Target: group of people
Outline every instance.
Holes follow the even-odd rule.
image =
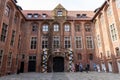
[[[89,69],[90,71],[90,66],[87,62],[87,64],[83,66],[82,63],[79,63],[75,64],[75,71],[77,72],[81,72],[86,71],[88,74]]]

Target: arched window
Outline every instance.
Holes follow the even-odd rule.
[[[64,27],[64,28],[66,32],[69,31],[70,31],[70,25],[69,24],[65,24]]]
[[[5,12],[3,13],[7,16],[11,15],[10,14],[10,7],[8,5],[5,7]]]
[[[59,25],[58,24],[54,24],[54,31],[57,31],[55,32],[59,31]]]
[[[90,24],[86,24],[85,26],[85,30],[86,32],[90,32],[91,31],[91,27]]]
[[[42,32],[43,31],[47,32],[48,30],[48,24],[44,24],[42,28]]]

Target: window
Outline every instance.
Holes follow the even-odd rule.
[[[69,41],[71,41],[70,37],[64,37],[64,47],[66,48],[70,48],[71,46],[71,42]]]
[[[78,54],[78,60],[82,60],[82,55],[80,54]]]
[[[80,18],[81,16],[81,14],[76,14],[77,18]]]
[[[86,32],[90,32],[91,30],[91,29],[90,25],[85,25],[85,30]]]
[[[8,16],[10,15],[10,7],[8,6],[6,6],[5,11],[5,15]]]
[[[8,25],[7,25],[4,23],[3,23],[1,35],[1,41],[4,42],[5,42],[7,34],[7,29]]]
[[[89,54],[89,60],[93,60],[93,54]]]
[[[12,52],[9,52],[8,57],[8,67],[11,67],[12,61]]]
[[[113,23],[111,26],[110,24],[110,29],[111,37],[113,41],[117,40],[117,33],[115,27],[115,25]]]
[[[36,61],[36,55],[30,55],[29,57],[29,61]]]
[[[80,26],[81,25],[77,24],[75,26],[75,31],[78,32],[80,31]]]
[[[82,38],[80,37],[76,37],[75,41],[76,39],[76,48],[82,48]]]
[[[59,31],[59,25],[58,24],[54,24],[54,31]]]
[[[32,37],[31,40],[31,49],[36,49],[37,43],[37,37]]]
[[[55,48],[59,48],[60,46],[60,37],[58,36],[54,36],[53,39],[53,46],[54,50]]]
[[[19,57],[17,53],[16,58],[16,66],[18,63],[18,57]]]
[[[120,51],[118,47],[115,48],[116,54],[118,56],[120,56]]]
[[[27,16],[27,18],[32,18],[32,14],[30,13],[28,13]]]
[[[18,16],[16,14],[14,17],[14,23],[16,24],[18,20]]]
[[[47,32],[48,30],[48,26],[49,25],[45,24],[43,26],[42,32],[43,31]]]
[[[39,16],[39,14],[34,14],[33,16],[34,18],[38,18]]]
[[[86,36],[87,44],[87,48],[89,48],[93,49],[93,40],[91,36],[87,37]]]
[[[120,0],[116,0],[116,4],[117,8],[120,8]]]
[[[42,17],[45,18],[47,17],[47,14],[42,14]]]
[[[3,54],[3,50],[0,50],[0,68],[2,66]]]
[[[37,24],[33,24],[32,27],[32,32],[37,32],[38,28]]]
[[[13,29],[12,34],[10,45],[13,46],[15,37],[15,31]]]
[[[102,26],[104,23],[104,18],[103,14],[101,14],[100,18],[100,22]]]
[[[63,12],[62,14],[62,11],[58,11],[57,14],[57,16],[62,16]]]
[[[108,17],[112,15],[112,10],[110,5],[107,9],[107,15]]]
[[[20,48],[21,36],[19,34],[18,46],[18,48]]]
[[[64,29],[65,27],[65,31],[70,31],[70,25],[69,24],[65,24]]]
[[[98,47],[101,47],[101,42],[100,35],[97,35],[97,41]]]
[[[48,37],[47,36],[43,36],[42,39],[42,49],[47,48],[48,48]]]

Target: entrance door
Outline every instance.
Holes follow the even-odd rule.
[[[64,72],[64,58],[62,57],[54,57],[53,60],[53,71],[56,72]]]
[[[35,55],[31,55],[30,57],[29,55],[29,59],[28,68],[28,72],[35,72],[36,70],[36,56]]]
[[[20,73],[23,73],[24,71],[24,62],[21,62],[20,69]]]

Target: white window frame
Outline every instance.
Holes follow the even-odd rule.
[[[54,28],[53,26],[54,30],[55,31],[57,31],[55,32],[59,31],[59,25],[58,24],[54,24]]]
[[[46,48],[48,48],[48,38],[47,36],[42,36],[41,38],[42,40],[41,40],[42,48],[41,46],[42,49]],[[44,41],[44,44],[42,44],[43,40]],[[47,40],[47,44],[45,43]],[[45,46],[46,44],[47,46],[47,47]],[[43,47],[44,45],[44,48]]]
[[[78,49],[82,49],[83,48],[82,41],[82,37],[80,36],[76,36],[75,39],[75,48]],[[81,47],[79,48],[77,48],[77,44],[76,41],[78,40],[78,42],[80,42],[79,46],[81,43]],[[77,39],[77,38],[78,38],[78,39]]]
[[[48,32],[49,29],[47,28],[49,28],[48,25],[49,24],[44,24],[42,27],[42,31],[44,32]]]
[[[101,38],[99,34],[98,34],[96,38],[97,38],[97,41],[98,47],[101,47],[102,43],[101,45]]]
[[[116,6],[118,8],[120,8],[120,0],[115,0]]]
[[[70,31],[70,25],[69,24],[65,24],[64,26],[64,30],[67,32]]]
[[[109,28],[110,28],[110,33],[112,41],[116,41],[118,39],[117,35],[117,31],[114,23],[112,24],[111,24]],[[113,39],[113,37],[114,37],[114,38]]]
[[[37,37],[35,36],[33,37],[31,37],[30,48],[31,49],[36,49],[37,47]],[[33,45],[32,43],[33,41]],[[36,41],[36,45],[35,43]],[[31,47],[32,46],[34,47]]]
[[[53,46],[54,49],[59,48],[60,48],[60,36],[53,36]],[[58,44],[55,44],[54,42],[57,42],[58,40]],[[54,45],[58,46],[59,47],[54,47]]]
[[[71,48],[72,47],[72,44],[71,44],[71,37],[70,36],[66,36],[64,37],[64,48],[66,48],[65,45],[67,45],[67,48]],[[65,44],[65,41],[67,41],[67,44]],[[70,41],[70,44],[68,44],[68,41]],[[70,47],[68,45],[70,45]]]
[[[92,36],[86,36],[86,42],[87,49],[94,49],[93,38]],[[87,38],[92,38],[90,39],[89,39],[89,43],[91,39],[92,42],[92,48],[88,46],[88,42],[87,44],[88,39]]]
[[[62,16],[63,14],[63,12],[61,11],[57,11],[57,16]]]

